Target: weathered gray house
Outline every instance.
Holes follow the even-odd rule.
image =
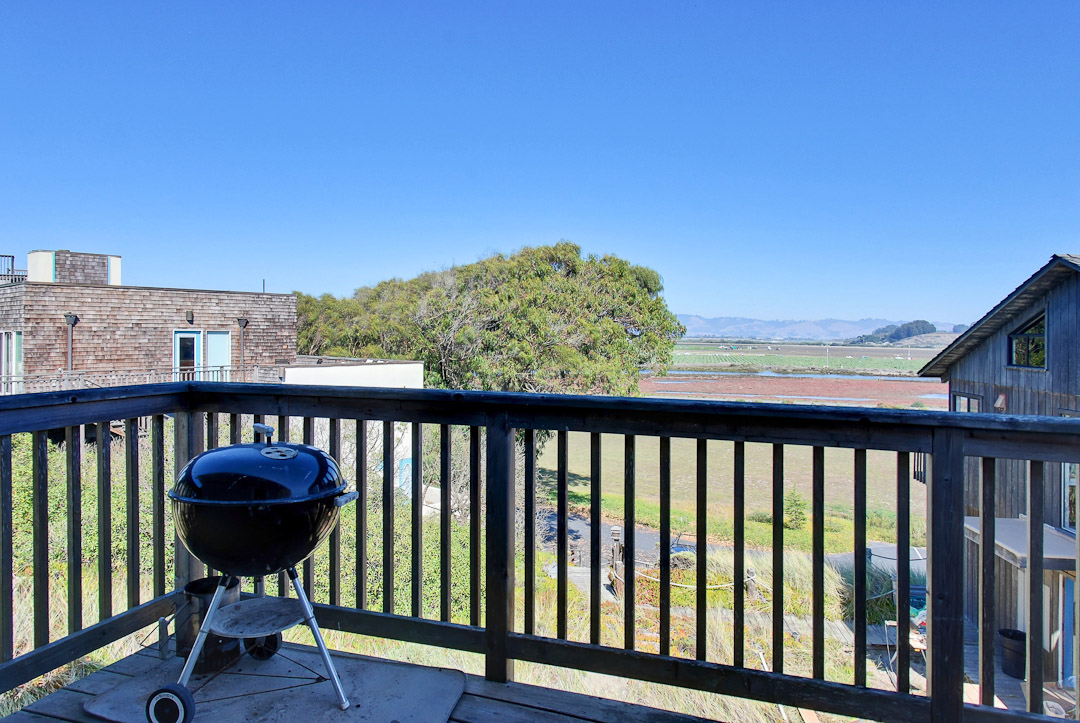
[[[8,267],[0,276],[0,376],[5,393],[189,379],[251,381],[252,369],[293,364],[296,359],[296,297],[290,294],[157,288],[120,285],[120,257],[65,251],[30,251],[25,273]]]
[[[1080,256],[1056,255],[924,367],[919,375],[937,377],[948,383],[952,411],[1052,416],[1057,417],[1080,416]],[[1043,473],[1044,555],[1044,665],[1048,679],[1064,680],[1072,676],[1073,607],[1075,572],[1076,492],[1079,464],[1049,464]],[[999,627],[1025,629],[1027,534],[1026,513],[1031,475],[1028,462],[1000,459],[996,492],[996,605]],[[965,559],[966,597],[965,614],[973,621],[977,618],[980,493],[980,461],[967,459],[965,478],[966,550]]]

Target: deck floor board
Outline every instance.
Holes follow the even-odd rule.
[[[520,683],[500,684],[490,682],[479,676],[467,675],[464,693],[449,719],[457,723],[705,723],[706,719],[688,716],[643,706]],[[156,651],[147,649],[131,655],[33,703],[21,711],[3,719],[7,723],[43,723],[61,721],[72,723],[102,723],[98,719],[86,713],[82,706],[87,700],[155,667],[160,661]],[[335,652],[335,656],[361,657],[370,660],[375,658]]]

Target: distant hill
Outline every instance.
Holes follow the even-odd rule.
[[[739,317],[723,317],[707,318],[695,315],[677,314],[678,318],[686,327],[688,337],[731,337],[753,339],[835,341],[871,334],[877,329],[893,324],[898,325],[906,322],[875,318],[855,320],[824,319],[820,320],[763,320]],[[932,322],[938,329],[951,331],[953,322]]]

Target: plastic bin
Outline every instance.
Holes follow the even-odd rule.
[[[1026,678],[1026,633],[1022,631],[1013,629],[1000,629],[998,637],[1000,643],[1002,659],[1002,671],[1013,678],[1022,679]]]

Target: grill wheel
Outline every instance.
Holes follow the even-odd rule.
[[[194,716],[195,708],[195,701],[192,693],[184,686],[177,683],[170,683],[157,690],[148,698],[146,708],[146,716],[148,723],[190,723]]]

